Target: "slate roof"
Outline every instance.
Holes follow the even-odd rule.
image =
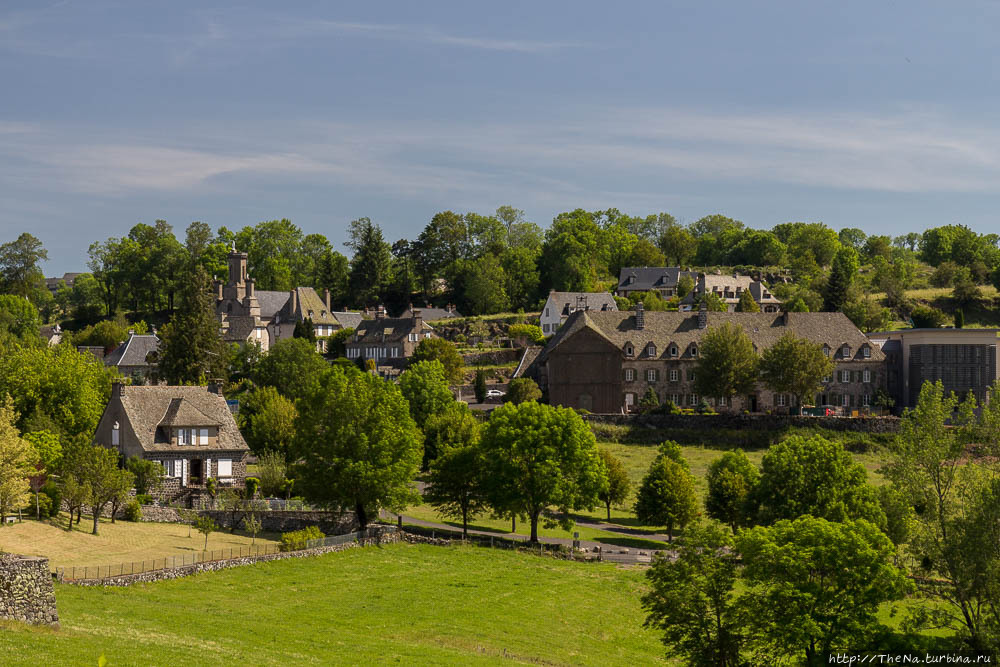
[[[458,311],[454,309],[450,311],[444,308],[423,307],[415,309],[421,311],[422,318],[426,321],[432,321],[446,319],[463,317]],[[399,315],[399,319],[413,318],[413,308],[409,308]]]
[[[228,327],[222,336],[224,341],[231,342],[245,343],[258,325],[263,327],[263,323],[256,316],[227,316]]]
[[[737,288],[741,288],[741,291],[750,291],[751,295],[758,303],[769,304],[781,304],[780,300],[773,296],[765,285],[749,276],[739,276],[706,274],[704,278],[704,292],[709,293],[714,293],[725,302],[732,303],[738,302]],[[699,279],[694,290],[682,299],[680,303],[689,304],[700,301],[702,294],[701,278]],[[765,298],[761,298],[764,291],[769,295]],[[726,291],[731,292],[731,296],[725,297]]]
[[[289,291],[281,291],[255,290],[255,295],[258,301],[260,308],[262,319],[273,319],[274,315],[281,311],[289,300]]]
[[[642,291],[656,289],[676,287],[680,277],[687,275],[696,281],[698,277],[698,272],[685,271],[678,267],[626,267],[621,269],[619,282],[617,289],[624,289],[629,291],[638,290]],[[634,281],[630,284],[626,282],[630,277],[634,277]]]
[[[128,339],[108,355],[104,360],[105,365],[120,367],[148,366],[153,365],[146,359],[149,353],[158,351],[159,339],[154,335],[147,335],[131,334]]]
[[[617,303],[609,292],[597,292],[593,293],[581,292],[550,292],[548,300],[552,302],[559,311],[560,315],[567,316],[576,310],[580,297],[584,297],[586,306],[590,310],[595,311],[607,310],[618,311]]]
[[[527,346],[519,363],[511,378],[518,378],[532,375],[533,368],[543,349],[542,346]]]
[[[355,330],[356,340],[352,340],[348,344],[377,343],[400,341],[404,340],[410,332],[414,331],[414,320],[410,318],[381,318],[362,321]],[[421,332],[433,331],[433,328],[424,321]]]
[[[280,312],[282,322],[297,321],[311,317],[313,324],[339,324],[332,312],[328,311],[324,299],[318,295],[314,288],[308,287],[295,287],[297,298],[296,310],[292,311],[291,299],[286,298],[286,302]]]
[[[669,349],[672,343],[678,347],[680,359],[693,358],[691,344],[700,342],[702,336],[711,328],[726,322],[736,323],[744,329],[759,352],[771,346],[786,332],[829,346],[835,362],[840,360],[840,349],[845,343],[850,346],[853,359],[869,361],[884,361],[884,354],[842,313],[752,313],[706,312],[707,326],[703,329],[698,327],[699,312],[644,312],[644,329],[636,329],[635,311],[608,312],[596,311],[578,311],[572,315],[547,344],[541,355],[541,362],[566,339],[588,326],[617,348],[623,349],[626,343],[632,343],[636,358],[646,358],[645,349],[650,342],[656,346],[656,358],[670,358]],[[871,347],[870,357],[864,358],[860,349],[865,343]]]
[[[335,312],[331,313],[343,328],[350,328],[357,329],[360,324],[364,319],[362,313],[358,312],[351,312],[347,311],[343,312]]]
[[[120,400],[133,431],[144,451],[192,451],[193,447],[188,445],[172,445],[166,442],[156,442],[156,431],[159,426],[219,426],[219,435],[215,445],[198,446],[198,451],[211,450],[248,450],[247,446],[235,423],[224,397],[201,386],[124,386]]]

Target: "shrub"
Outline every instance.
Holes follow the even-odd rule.
[[[306,548],[308,540],[321,539],[326,536],[315,526],[310,526],[300,530],[283,533],[281,537],[280,551],[284,552],[300,550]]]
[[[41,488],[41,492],[50,499],[50,517],[57,517],[61,506],[62,496],[60,488],[53,481],[49,481]]]
[[[149,505],[153,504],[153,497],[148,494],[137,494],[135,497],[135,501],[140,505]]]
[[[944,312],[931,306],[917,305],[912,310],[910,314],[914,328],[938,328],[944,325],[948,318]]]
[[[141,520],[142,516],[142,511],[140,503],[136,500],[131,500],[123,509],[123,517],[126,521],[137,522]]]
[[[37,514],[36,511],[36,503],[33,502],[29,503],[30,512],[38,519],[44,519],[52,516],[52,499],[46,494],[42,493],[38,495],[37,501]]]

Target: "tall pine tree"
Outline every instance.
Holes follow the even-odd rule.
[[[848,292],[857,277],[859,268],[859,260],[857,251],[849,246],[843,246],[837,252],[833,260],[832,267],[824,297],[824,310],[828,312],[835,312],[840,310],[847,299]]]
[[[210,379],[225,377],[225,346],[220,335],[220,327],[215,314],[213,298],[208,277],[201,265],[193,268],[182,285],[178,309],[169,323],[161,330],[158,375],[170,384],[178,385],[203,383]]]

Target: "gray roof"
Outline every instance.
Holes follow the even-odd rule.
[[[578,311],[560,328],[543,350],[540,361],[544,359],[565,340],[583,328],[591,328],[618,349],[623,349],[627,342],[633,346],[637,358],[645,356],[644,351],[649,343],[655,344],[657,358],[669,358],[669,348],[672,344],[678,346],[679,358],[693,358],[691,343],[698,343],[708,330],[725,322],[732,322],[740,325],[760,352],[774,344],[782,335],[789,331],[798,336],[829,347],[835,360],[840,360],[840,350],[845,343],[850,346],[852,359],[878,361],[885,359],[881,350],[842,313],[752,313],[706,312],[707,326],[703,329],[698,327],[699,312],[644,312],[644,329],[636,329],[635,311],[608,312],[596,311]],[[871,347],[870,357],[864,358],[860,349],[867,344]]]
[[[158,351],[159,339],[154,335],[148,335],[130,334],[129,338],[104,359],[104,365],[120,367],[153,366],[146,358],[149,353]]]
[[[332,314],[343,328],[348,328],[357,329],[360,324],[364,319],[362,313],[358,312],[336,312],[335,310]]]
[[[678,267],[626,267],[621,269],[619,282],[617,289],[634,290],[646,290],[676,287],[680,277],[687,275],[693,279],[697,280],[698,272],[685,271]],[[632,282],[628,283],[629,278],[633,278]]]
[[[255,296],[260,306],[261,317],[265,319],[271,319],[280,311],[284,308],[289,299],[290,294],[289,291],[279,291],[255,290]]]
[[[378,318],[369,320],[363,320],[355,329],[356,340],[351,340],[348,344],[393,342],[405,339],[414,329],[414,320],[410,318]],[[420,333],[433,331],[433,328],[424,321]]]
[[[245,343],[258,326],[263,326],[262,322],[255,316],[243,315],[245,316],[227,316],[228,327],[222,336],[224,341],[231,342]]]
[[[122,390],[121,403],[132,428],[145,451],[192,451],[193,447],[186,445],[174,445],[164,442],[156,442],[156,429],[161,426],[217,426],[219,430],[217,444],[209,446],[198,446],[198,450],[248,450],[247,446],[237,427],[224,397],[201,386],[124,386]]]
[[[551,291],[548,298],[555,306],[561,315],[568,316],[578,308],[578,304],[583,303],[587,309],[599,311],[603,310],[618,311],[617,303],[609,292],[563,292]]]
[[[422,308],[419,307],[415,309],[420,311],[422,318],[426,321],[432,321],[446,319],[463,317],[456,309],[449,310],[445,308],[424,307]],[[398,316],[402,319],[412,318],[414,308],[410,307]]]
[[[519,363],[511,378],[517,378],[529,376],[533,375],[533,369],[535,363],[543,349],[542,346],[527,346]]]

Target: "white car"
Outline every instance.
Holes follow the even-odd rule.
[[[506,393],[498,389],[489,389],[486,393],[487,399],[496,398],[502,398]]]

